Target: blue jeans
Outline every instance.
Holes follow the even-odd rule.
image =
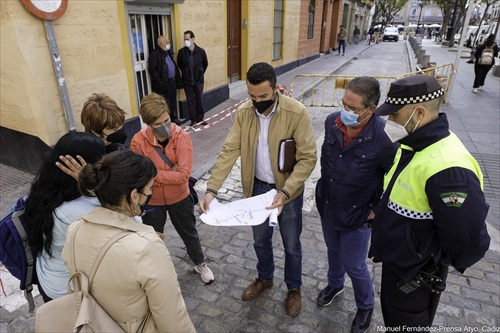
[[[346,53],[345,52],[346,41],[344,40],[339,40],[338,43],[338,52],[340,55],[341,51],[340,52],[342,46],[343,50],[342,53]]]
[[[294,289],[299,288],[302,284],[301,274],[302,272],[302,252],[300,238],[302,230],[302,218],[303,194],[300,195],[286,204],[278,218],[279,227],[285,251],[285,266],[284,279],[288,289]],[[269,226],[268,219],[265,222],[257,226],[253,226],[254,248],[258,259],[257,270],[260,277],[265,280],[272,280],[274,276],[274,261],[272,239],[274,228]],[[265,193],[272,189],[268,186],[263,184],[255,184],[253,191],[253,196]]]
[[[327,245],[329,269],[328,270],[328,285],[333,288],[337,288],[344,285],[346,271],[352,282],[356,304],[359,309],[364,310],[370,309],[374,307],[374,293],[373,284],[367,267],[366,260],[371,229],[363,226],[351,231],[339,231],[332,228],[331,222],[322,220],[322,226],[326,245]]]

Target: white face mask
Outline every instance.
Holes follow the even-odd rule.
[[[185,46],[189,48],[190,46],[191,48],[191,42],[188,40],[185,41]]]
[[[387,121],[385,125],[384,130],[392,142],[396,142],[404,138],[409,135],[409,134],[406,129],[406,125],[407,126],[416,110],[416,107],[404,125],[401,125],[391,120],[387,120]],[[420,120],[419,120],[413,130],[412,133],[415,131],[419,124]]]
[[[165,47],[165,51],[169,51],[171,46],[169,45],[171,44],[167,44]]]

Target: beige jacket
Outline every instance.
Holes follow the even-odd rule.
[[[99,206],[95,211],[86,215],[69,226],[62,257],[66,265],[69,266],[71,239],[76,227],[83,223],[76,234],[75,245],[76,269],[89,275],[93,263],[104,244],[115,235],[123,231],[130,231],[130,234],[112,245],[103,259],[96,273],[90,291],[95,299],[126,332],[136,332],[140,329],[145,332],[195,332],[181,293],[175,270],[169,253],[163,241],[151,226],[138,223],[131,217]],[[72,275],[72,267],[68,267]]]
[[[310,175],[315,166],[317,158],[316,151],[316,146],[309,114],[305,106],[296,100],[278,93],[279,102],[274,115],[271,119],[268,136],[268,140],[272,169],[277,190],[285,190],[290,196],[290,200],[296,197],[303,192],[305,182]],[[236,114],[233,126],[218,157],[216,164],[207,183],[207,188],[217,192],[229,174],[238,157],[241,156],[241,176],[244,196],[249,198],[252,194],[255,174],[256,150],[259,134],[260,124],[251,100],[241,104]],[[296,145],[296,157],[297,163],[291,173],[282,173],[278,171],[279,149],[280,139],[294,138]]]

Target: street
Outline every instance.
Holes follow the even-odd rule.
[[[207,261],[215,276],[215,283],[205,286],[195,272],[182,241],[168,220],[166,226],[166,243],[175,265],[183,295],[194,325],[199,332],[348,332],[356,309],[350,279],[346,276],[346,291],[327,307],[316,306],[317,293],[327,284],[327,256],[321,226],[314,202],[314,187],[319,176],[319,157],[316,167],[307,183],[304,198],[302,243],[303,263],[302,310],[296,318],[290,318],[285,313],[284,302],[287,290],[284,281],[284,252],[278,229],[273,238],[276,272],[273,286],[253,301],[241,301],[241,292],[256,276],[256,260],[251,229],[247,227],[215,227],[204,224],[198,219],[199,232]],[[449,114],[451,127],[478,160],[485,176],[485,193],[491,206],[488,221],[491,226],[492,245],[485,258],[462,274],[450,268],[447,288],[442,297],[434,323],[438,327],[475,328],[479,331],[498,331],[500,324],[500,258],[498,244],[500,226],[499,201],[499,95],[500,79],[489,74],[486,88],[481,94],[471,95],[471,67],[462,58],[452,101],[441,109]],[[385,42],[368,46],[363,43],[346,47],[346,57],[332,53],[321,57],[279,77],[278,83],[290,86],[291,78],[297,74],[329,74],[391,76],[397,77],[411,71],[413,53],[402,38],[397,42]],[[195,157],[194,173],[200,178],[196,186],[199,196],[203,195],[210,172],[225,137],[230,129],[233,118],[229,117],[212,127],[191,135]],[[22,299],[15,305],[10,305],[9,298],[20,297],[14,295],[17,281],[2,267],[0,276],[9,289],[0,309],[0,332],[33,332],[34,318],[28,314],[26,305],[20,306]],[[375,290],[376,305],[369,333],[381,331],[383,322],[379,299],[381,272],[381,264],[375,264],[367,259]],[[221,201],[243,198],[238,163],[233,169],[218,197]],[[309,108],[319,154],[324,134],[324,119],[334,108]],[[456,53],[435,45],[430,41],[424,41],[424,46],[431,55],[431,60],[441,64],[454,62]],[[29,185],[26,174],[21,174],[22,185],[13,183],[12,188],[15,194],[6,195],[2,186],[2,216],[6,214],[7,200],[26,192]],[[209,113],[215,114],[247,97],[244,92]],[[331,98],[334,90],[326,90],[324,98]],[[476,118],[467,112],[481,110]],[[38,296],[36,300],[39,305],[42,299]]]

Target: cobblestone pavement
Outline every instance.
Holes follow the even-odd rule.
[[[279,230],[275,230],[273,241],[276,268],[274,286],[252,301],[241,301],[241,292],[256,276],[256,260],[251,229],[247,227],[214,227],[199,222],[199,232],[209,267],[213,270],[216,280],[212,285],[204,285],[194,271],[182,241],[168,220],[165,229],[167,246],[171,252],[187,307],[198,332],[348,332],[356,308],[350,279],[346,278],[346,291],[328,307],[323,308],[316,305],[316,298],[320,290],[326,286],[327,256],[320,221],[314,206],[314,184],[320,173],[317,167],[308,181],[304,197],[304,226],[301,238],[303,250],[303,265],[302,310],[296,318],[290,318],[285,314],[284,303],[287,291],[284,282],[284,253]],[[453,269],[449,273],[447,290],[443,293],[434,324],[436,331],[461,331],[500,332],[500,258],[498,246],[493,243],[485,257],[462,275]],[[278,83],[289,85],[294,73],[346,73],[379,75],[377,68],[386,75],[399,75],[407,71],[410,63],[404,42],[377,45],[348,47],[345,60],[330,54],[279,77]],[[458,77],[458,85],[468,88],[455,89],[456,100],[444,108],[449,114],[451,126],[480,161],[485,174],[485,183],[490,183],[485,191],[492,207],[488,219],[493,228],[489,231],[498,245],[498,209],[499,205],[498,116],[488,119],[482,126],[483,132],[493,134],[487,139],[491,143],[487,151],[481,144],[475,133],[460,116],[460,106],[468,108],[472,103],[464,92],[470,90],[466,71],[471,71],[468,67]],[[20,296],[8,290],[8,297],[2,297],[0,312],[0,332],[33,332],[34,316],[27,314],[27,305],[20,306],[13,299]],[[370,332],[382,331],[383,321],[379,302],[381,265],[367,261],[376,292],[376,304]],[[230,201],[243,197],[240,179],[239,161],[233,169],[218,197],[222,201]],[[322,143],[324,118],[331,111],[312,107],[310,111],[318,146]],[[201,176],[196,187],[201,196],[204,192],[215,156],[200,159],[198,172]],[[480,108],[485,110],[495,105],[498,114],[498,91],[485,92]],[[446,56],[447,50],[432,49],[432,45],[427,45],[432,51],[431,61],[442,58],[453,63],[455,54]],[[0,271],[2,279],[12,284],[12,280],[5,271]],[[207,129],[206,137],[195,144],[195,149],[210,137]],[[490,76],[486,79],[498,86],[499,80]],[[382,50],[390,54],[384,63]],[[36,300],[39,305],[42,299],[38,296]],[[226,130],[231,127],[226,124],[222,127]]]

